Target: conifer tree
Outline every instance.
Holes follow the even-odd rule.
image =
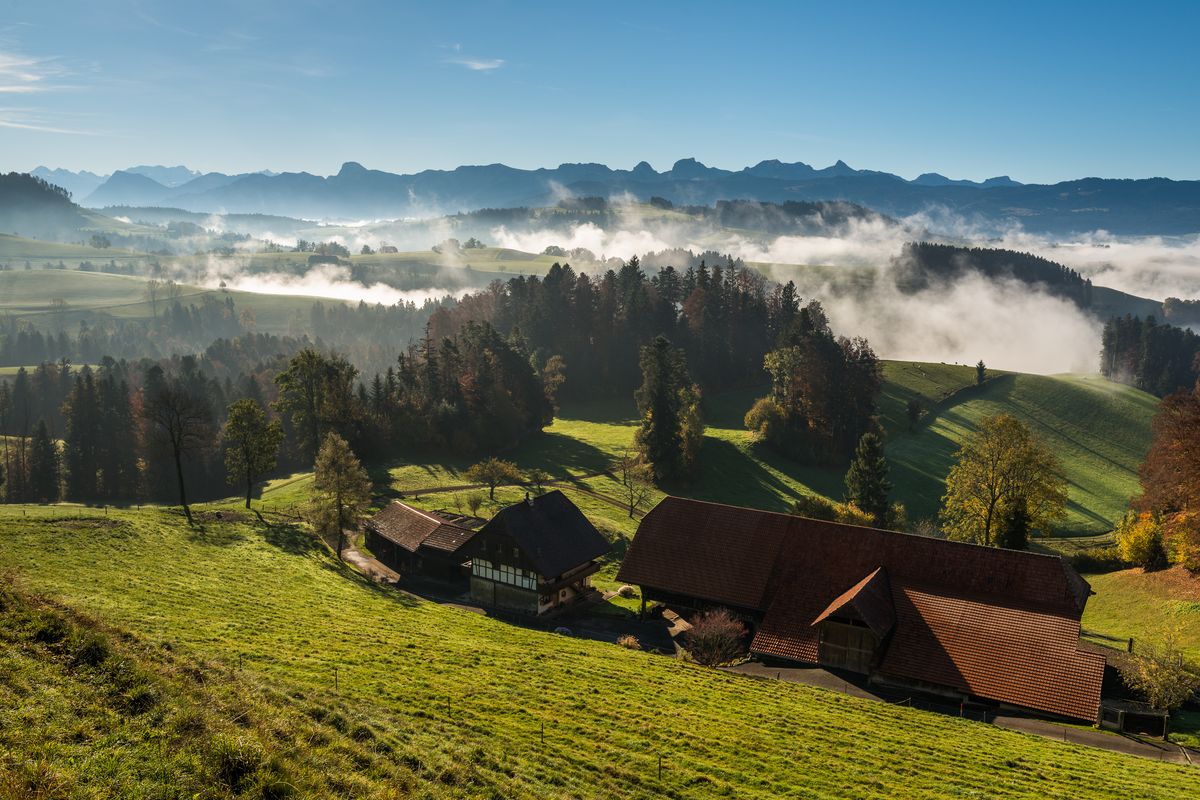
[[[44,419],[40,419],[35,427],[30,450],[30,486],[32,497],[39,502],[56,502],[59,496],[59,458],[56,444],[50,436],[48,427]]]
[[[882,443],[875,433],[867,432],[860,439],[853,459],[845,477],[846,499],[870,516],[876,528],[886,526],[889,508],[889,495],[892,485],[888,479],[888,465],[883,453]]]
[[[672,346],[664,336],[658,336],[648,345],[641,348],[640,364],[644,381],[635,394],[642,424],[636,436],[639,452],[653,472],[655,480],[680,477],[694,468],[697,448],[703,427],[699,419],[699,391],[689,377],[682,352]]]
[[[324,536],[336,532],[338,556],[345,548],[345,535],[347,530],[356,526],[360,515],[370,502],[371,482],[366,472],[346,441],[335,433],[331,432],[326,435],[318,452],[315,467],[314,492],[310,508],[312,525]]]

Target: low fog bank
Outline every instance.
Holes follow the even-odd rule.
[[[209,278],[207,282],[212,285],[223,279],[228,289],[266,294],[319,297],[345,301],[389,305],[411,302],[420,305],[427,301],[453,297],[458,298],[471,290],[435,288],[416,290],[400,290],[383,283],[364,284],[352,279],[348,267],[329,264],[314,266],[301,275],[276,272],[264,273],[235,273],[224,278]]]

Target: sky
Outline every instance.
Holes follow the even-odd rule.
[[[1004,173],[1024,182],[1051,182],[1086,176],[1200,178],[1200,3],[748,2],[337,2],[250,0],[189,3],[128,0],[0,0],[0,170],[27,170],[39,165],[106,172],[139,164],[183,164],[202,171],[303,171],[331,175],[346,160],[397,173],[499,162],[526,168],[587,161],[628,168],[645,159],[661,171],[685,156],[732,170],[770,158],[827,166],[837,160],[910,178],[927,171],[976,180]]]

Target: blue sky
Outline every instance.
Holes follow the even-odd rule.
[[[1004,173],[1025,181],[1052,181],[1085,176],[1200,178],[1200,3],[903,3],[501,2],[438,3],[211,0],[201,3],[0,0],[0,169],[29,169],[39,164],[105,172],[140,163],[184,164],[204,171],[303,170],[328,175],[347,159],[394,172],[501,161],[519,167],[552,166],[565,161],[595,161],[628,168],[643,158],[661,170],[682,156],[733,169],[771,157],[823,166],[837,160],[912,177],[927,170],[976,179]]]

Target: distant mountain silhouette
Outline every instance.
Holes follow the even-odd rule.
[[[74,172],[63,169],[50,169],[42,165],[32,170],[30,174],[67,190],[77,202],[88,196],[107,180],[109,176],[97,174],[87,171]]]
[[[1062,234],[1102,229],[1115,233],[1172,235],[1200,232],[1200,182],[1155,178],[1140,180],[1087,178],[1050,185],[1023,185],[1004,175],[980,182],[956,180],[931,171],[911,181],[886,172],[856,169],[841,161],[822,169],[800,162],[769,160],[735,171],[708,166],[693,158],[684,158],[662,173],[643,160],[631,170],[613,169],[603,164],[579,163],[529,170],[498,164],[468,166],[400,175],[371,169],[350,161],[335,174],[327,177],[304,173],[205,174],[170,187],[162,181],[193,173],[185,168],[135,168],[119,171],[81,199],[84,206],[170,206],[198,212],[262,213],[309,218],[365,219],[428,216],[490,208],[551,205],[565,194],[608,197],[622,194],[644,200],[657,196],[679,204],[711,205],[721,200],[741,199],[781,203],[789,201],[849,201],[898,218],[929,211],[958,213],[976,224],[1001,228],[1019,224],[1029,231]],[[60,176],[71,183],[73,173]]]

